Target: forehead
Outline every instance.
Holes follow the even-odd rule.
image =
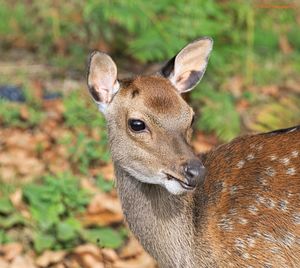
[[[146,108],[150,113],[159,114],[162,116],[171,113],[174,115],[189,114],[191,110],[190,108],[173,86],[169,80],[161,77],[153,76],[149,76],[147,77],[138,77],[131,80],[123,81],[123,90],[122,94],[125,94],[127,98],[131,99],[133,103],[137,105],[142,108]]]

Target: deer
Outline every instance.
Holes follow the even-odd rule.
[[[87,79],[88,88],[91,96],[106,119],[112,160],[115,172],[117,190],[126,222],[134,235],[145,249],[157,262],[159,266],[168,268],[181,267],[189,268],[200,267],[245,267],[249,268],[300,267],[300,126],[265,133],[249,134],[238,137],[227,143],[219,145],[205,153],[197,155],[191,144],[194,115],[193,109],[183,99],[182,94],[196,87],[204,74],[213,45],[213,40],[209,37],[202,37],[188,44],[182,49],[157,72],[151,75],[138,75],[132,78],[117,79],[117,66],[108,54],[98,51],[92,52],[89,59]]]

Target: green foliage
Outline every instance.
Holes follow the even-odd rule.
[[[24,199],[28,205],[35,225],[36,233],[34,237],[34,246],[37,251],[41,252],[46,249],[54,249],[54,246],[59,245],[63,247],[67,247],[73,245],[78,242],[81,225],[75,217],[76,215],[84,210],[89,201],[89,195],[79,187],[79,184],[77,179],[68,174],[62,174],[57,177],[50,176],[46,176],[43,181],[43,184],[30,184],[25,186],[24,191]]]
[[[107,146],[106,136],[98,140],[91,138],[84,133],[83,132],[79,132],[75,139],[75,141],[69,138],[61,142],[68,145],[69,158],[71,162],[79,171],[83,173],[87,173],[89,168],[93,165],[109,162],[110,156]]]
[[[5,126],[22,126],[22,122],[20,118],[20,106],[17,104],[13,104],[3,100],[0,100],[0,123]]]
[[[0,245],[2,245],[6,243],[12,242],[12,240],[10,236],[6,234],[5,230],[1,229],[0,230]]]
[[[81,92],[77,91],[73,91],[65,97],[63,101],[65,109],[64,114],[65,119],[66,123],[69,127],[76,128],[80,127],[95,128],[104,128],[105,124],[103,117],[99,115],[99,113],[96,108],[96,106],[92,103],[91,99],[88,99],[83,96],[81,96]]]
[[[102,175],[98,175],[96,179],[96,183],[97,187],[98,187],[104,192],[110,192],[114,187],[114,182],[112,181],[105,180]]]
[[[233,97],[229,94],[224,92],[218,92],[211,90],[207,90],[205,91],[194,91],[194,95],[200,95],[200,99],[202,99],[205,105],[202,107],[200,116],[196,124],[198,128],[207,131],[215,131],[220,138],[224,140],[228,141],[237,136],[240,130],[240,120],[238,112],[235,109],[234,101]],[[194,98],[197,99],[198,96]]]
[[[10,126],[11,127],[15,127],[28,128],[37,126],[44,118],[45,115],[42,113],[38,106],[32,104],[28,102],[29,105],[27,106],[26,107],[28,113],[28,119],[24,120],[21,115],[21,106],[25,107],[23,104],[19,104],[0,99],[0,125],[2,125],[6,127]]]
[[[262,104],[252,112],[255,119],[249,126],[252,130],[259,132],[264,132],[269,131],[275,129],[281,129],[287,127],[285,123],[287,117],[291,122],[291,126],[299,124],[300,112],[299,108],[299,104],[300,98],[294,97],[286,97],[276,102],[270,102]]]
[[[115,249],[120,247],[123,243],[123,238],[120,232],[118,232],[110,228],[95,228],[93,229],[85,230],[83,233],[83,237],[84,237],[86,241],[88,241],[92,243],[96,243],[102,247],[106,247],[113,248]]]
[[[90,200],[90,195],[85,191],[80,188],[78,180],[69,174],[61,174],[56,177],[48,175],[43,180],[42,184],[33,183],[25,186],[24,191],[24,200],[28,206],[32,216],[34,229],[33,243],[36,251],[40,253],[48,249],[67,249],[76,246],[84,241],[88,241],[97,244],[101,243],[101,246],[115,248],[120,247],[125,239],[122,232],[115,231],[109,227],[85,229],[77,218],[78,215],[84,211]],[[3,207],[7,210],[8,206],[4,203]]]
[[[17,225],[22,225],[25,223],[24,219],[21,214],[17,211],[15,209],[10,201],[8,197],[4,197],[0,198],[0,229],[5,230],[7,230]],[[4,234],[6,233],[2,234],[0,232],[0,239],[7,241],[7,236]]]

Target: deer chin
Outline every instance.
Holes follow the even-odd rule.
[[[195,186],[190,185],[184,181],[180,179],[175,177],[172,175],[168,173],[164,173],[165,175],[164,186],[171,194],[178,195],[194,190],[197,187]]]
[[[183,181],[174,177],[174,176],[168,174],[160,171],[155,175],[147,175],[143,172],[141,172],[136,169],[131,168],[127,166],[123,167],[125,171],[129,173],[132,177],[139,181],[143,183],[150,184],[159,185],[164,188],[171,194],[175,195],[179,195],[194,190],[195,187],[191,186],[187,184]]]

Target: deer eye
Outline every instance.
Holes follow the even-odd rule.
[[[128,124],[132,131],[136,132],[140,132],[145,130],[146,129],[146,125],[143,121],[136,119],[129,119],[128,122]]]

